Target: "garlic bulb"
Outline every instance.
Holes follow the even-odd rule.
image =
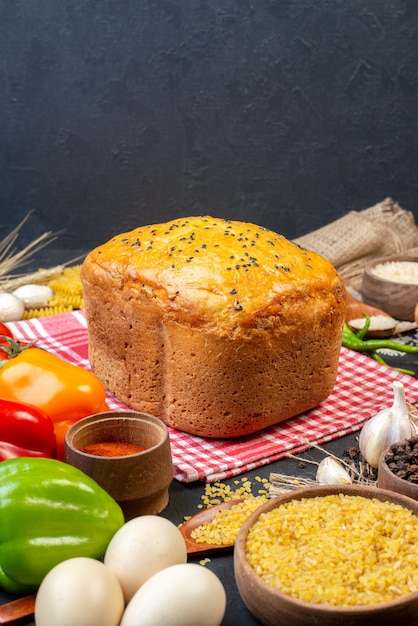
[[[34,309],[46,307],[50,299],[54,295],[54,291],[48,285],[32,284],[27,284],[19,287],[12,293],[23,301],[26,309]]]
[[[409,410],[405,398],[405,392],[403,384],[399,381],[393,381],[394,399],[393,404],[391,408],[383,408],[366,422],[361,431],[359,439],[359,446],[361,454],[370,466],[377,468],[380,456],[384,449],[395,443],[411,437],[415,434],[415,428],[409,416]]]
[[[16,296],[12,294],[8,293],[0,293],[0,322],[6,322],[17,321],[21,320],[24,312],[25,307],[23,301]]]
[[[317,482],[322,485],[345,484],[351,484],[352,482],[351,477],[339,461],[332,457],[326,457],[319,463],[316,475]]]

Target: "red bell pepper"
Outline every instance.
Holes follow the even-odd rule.
[[[0,461],[16,457],[35,457],[56,458],[56,440],[53,422],[45,412],[38,408],[31,405],[0,398]]]

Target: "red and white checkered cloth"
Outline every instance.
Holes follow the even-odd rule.
[[[367,356],[342,348],[337,380],[332,394],[317,407],[301,415],[249,436],[231,440],[199,438],[170,428],[170,438],[176,479],[183,482],[203,481],[211,482],[244,473],[249,470],[266,465],[285,456],[289,452],[296,454],[309,447],[309,443],[321,444],[359,430],[367,419],[380,408],[391,405],[393,400],[392,380],[397,379],[404,384],[407,400],[411,403],[418,402],[418,380],[388,367],[380,365]],[[9,324],[17,339],[23,341],[38,341],[38,345],[75,364],[88,368],[88,336],[84,311],[77,311],[72,313],[34,319]],[[107,400],[111,410],[128,408],[109,395]]]

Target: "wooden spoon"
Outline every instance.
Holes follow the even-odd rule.
[[[209,508],[205,509],[194,515],[179,527],[185,541],[188,555],[202,555],[212,553],[224,552],[233,549],[233,544],[224,545],[203,543],[197,543],[191,536],[192,531],[203,523],[211,521],[220,509],[229,509],[243,500],[237,499],[214,505]],[[9,626],[27,623],[29,619],[33,617],[34,613],[36,594],[32,594],[12,601],[4,604],[0,606],[0,625],[7,625]]]
[[[346,289],[346,298],[347,302],[345,318],[347,322],[353,319],[360,318],[366,314],[370,316],[382,315],[388,317],[392,319],[390,315],[382,310],[375,307],[367,304],[357,299]]]
[[[346,296],[347,302],[345,318],[346,323],[355,330],[358,331],[359,327],[355,327],[351,325],[351,321],[363,319],[365,315],[369,315],[372,318],[378,316],[382,316],[388,319],[389,323],[381,327],[375,327],[374,329],[371,323],[371,327],[367,333],[367,337],[389,337],[394,334],[397,325],[397,321],[384,311],[358,300],[346,289]]]
[[[209,553],[220,552],[229,550],[233,548],[233,544],[221,544],[199,543],[191,536],[194,529],[195,529],[204,523],[212,521],[218,511],[222,509],[228,510],[238,503],[242,502],[242,499],[235,499],[214,505],[195,514],[180,526],[179,528],[184,538],[186,545],[188,555],[203,555]]]
[[[34,613],[36,594],[32,594],[15,600],[2,605],[0,605],[0,625],[9,625],[9,626],[27,623],[29,619],[33,617]]]

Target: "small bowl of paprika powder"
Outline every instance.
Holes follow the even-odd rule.
[[[414,499],[418,501],[418,435],[395,443],[382,452],[379,460],[378,471],[378,487],[399,493]]]
[[[110,411],[89,416],[73,424],[67,432],[65,439],[65,461],[78,468],[91,477],[119,503],[124,513],[126,521],[140,515],[152,515],[160,513],[168,504],[169,496],[168,490],[173,478],[173,466],[168,428],[160,419],[152,415],[133,411]]]

